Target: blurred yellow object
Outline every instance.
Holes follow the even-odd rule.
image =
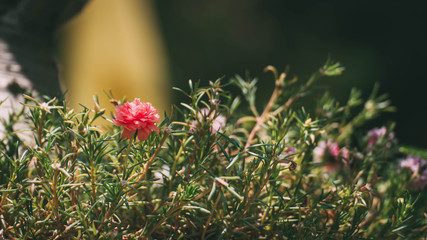
[[[71,106],[78,109],[79,103],[94,108],[93,97],[96,93],[99,97],[101,107],[111,111],[115,108],[109,103],[104,91],[108,92],[111,90],[116,100],[126,96],[129,102],[138,97],[144,102],[150,102],[158,109],[161,116],[163,112],[169,110],[170,92],[166,59],[160,35],[150,1],[130,0],[123,1],[111,0],[91,0],[82,12],[66,26],[67,37],[65,45],[65,68],[66,87],[69,91],[67,99],[71,102]]]

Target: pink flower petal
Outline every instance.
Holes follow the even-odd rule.
[[[150,133],[151,132],[149,132],[145,129],[140,129],[139,128],[138,133],[137,135],[139,140],[142,141],[146,141],[144,140],[148,139],[148,137]]]
[[[123,126],[125,127],[122,134],[122,139],[131,138],[138,129],[138,138],[142,141],[147,139],[152,130],[158,133],[159,131],[158,127],[155,125],[160,119],[158,112],[150,103],[141,103],[140,98],[135,98],[133,102],[126,102],[122,105],[116,106],[116,110],[115,119],[113,119],[114,125],[119,126]]]
[[[121,136],[121,139],[131,139],[134,135],[135,131],[130,130],[126,128],[125,127]]]

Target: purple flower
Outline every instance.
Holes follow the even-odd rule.
[[[421,172],[422,168],[426,165],[427,161],[421,158],[412,156],[408,156],[407,158],[400,161],[400,168],[405,168],[410,170],[412,174],[410,178],[414,180],[410,182],[408,187],[412,190],[420,190],[427,186],[427,169],[426,169]]]

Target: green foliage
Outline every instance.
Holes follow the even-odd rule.
[[[189,92],[177,89],[188,97],[188,102],[175,106],[173,116],[165,116],[159,126],[161,130],[159,134],[152,133],[146,141],[120,140],[120,128],[111,124],[105,127],[96,126],[96,118],[108,119],[95,99],[95,109],[84,106],[80,113],[69,109],[66,102],[53,99],[37,100],[27,95],[23,110],[2,121],[6,132],[0,143],[0,235],[7,239],[139,239],[219,239],[362,239],[385,238],[390,239],[417,238],[426,237],[425,203],[426,191],[408,190],[417,175],[412,175],[405,169],[399,168],[399,159],[405,154],[424,156],[425,151],[404,147],[399,148],[392,132],[394,125],[389,125],[374,139],[360,130],[361,126],[382,112],[393,110],[385,95],[377,96],[377,86],[367,100],[363,100],[359,91],[353,90],[346,105],[339,105],[328,93],[323,96],[314,111],[292,107],[322,76],[335,76],[343,71],[341,65],[329,61],[300,87],[294,87],[298,79],[287,79],[285,73],[279,74],[273,66],[265,69],[274,73],[273,93],[262,111],[257,110],[255,97],[256,79],[236,77],[230,83],[239,87],[247,104],[242,104],[239,96],[232,96],[219,79],[205,88],[189,81]],[[13,130],[20,118],[28,123],[30,140],[24,140]]]

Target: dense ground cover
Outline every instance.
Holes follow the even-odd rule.
[[[94,98],[94,108],[85,107],[79,112],[68,108],[66,101],[26,96],[21,110],[2,120],[5,131],[0,143],[0,236],[5,238],[40,239],[131,239],[135,238],[174,239],[258,238],[263,239],[359,239],[385,238],[389,239],[426,237],[426,199],[427,171],[425,151],[399,145],[393,132],[393,123],[366,131],[361,127],[382,112],[394,110],[386,96],[377,94],[377,85],[368,99],[362,99],[359,91],[353,90],[345,104],[338,103],[327,93],[317,101],[317,107],[312,112],[297,103],[313,91],[311,87],[325,76],[339,75],[344,70],[339,64],[328,62],[303,83],[270,66],[265,69],[274,76],[272,93],[261,112],[254,103],[265,99],[256,99],[256,79],[237,76],[230,81],[218,80],[203,88],[190,81],[188,90],[175,89],[188,97],[188,102],[175,105],[170,116],[159,116],[155,107],[138,99],[128,102],[124,99],[117,100],[110,96],[118,111],[108,116]],[[227,89],[238,86],[241,90],[241,96],[233,96]],[[16,131],[15,125],[25,122],[30,131]],[[108,126],[99,126],[96,121],[101,118],[109,120]]]

